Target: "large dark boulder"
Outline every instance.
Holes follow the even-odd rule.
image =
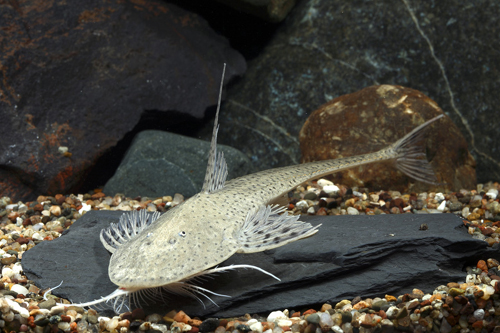
[[[325,103],[339,96],[355,92],[372,85],[388,84],[405,86],[420,91],[436,102],[459,128],[469,144],[469,149],[477,162],[478,182],[500,179],[500,164],[497,108],[500,103],[500,83],[498,79],[500,68],[498,50],[492,47],[498,40],[498,28],[500,21],[500,3],[485,0],[475,1],[447,0],[438,2],[401,0],[371,1],[318,0],[299,2],[259,56],[250,62],[246,76],[229,90],[226,102],[221,113],[221,143],[229,144],[245,153],[254,160],[260,169],[296,164],[300,161],[298,134],[309,114]],[[345,119],[338,117],[335,122],[340,123]]]
[[[206,280],[200,285],[215,292],[230,295],[231,298],[213,297],[220,307],[214,306],[205,300],[206,309],[194,300],[175,296],[169,297],[169,304],[156,304],[148,306],[148,311],[162,314],[173,308],[184,311],[190,315],[227,317],[287,308],[297,308],[317,303],[334,302],[359,296],[370,297],[408,293],[415,287],[429,293],[443,283],[465,281],[464,265],[486,258],[500,258],[497,248],[489,248],[486,242],[472,239],[465,228],[461,219],[451,214],[433,214],[425,215],[401,214],[399,215],[301,217],[314,225],[322,223],[318,233],[311,237],[269,251],[252,254],[236,254],[220,265],[241,264],[255,265],[278,276],[282,281],[277,281],[257,271],[245,270],[222,273]],[[101,211],[90,211],[72,225],[65,235],[53,241],[41,243],[23,254],[22,263],[24,273],[41,288],[53,287],[64,281],[54,294],[79,302],[93,300],[110,293],[117,288],[108,280],[107,269],[110,255],[99,242],[99,231],[119,219],[121,212]],[[168,265],[168,258],[162,258],[158,265]],[[428,230],[419,230],[422,223],[427,223]]]
[[[216,105],[223,62],[228,63],[225,82],[245,71],[246,65],[242,56],[231,48],[225,38],[216,34],[201,17],[159,0],[131,1],[102,1],[98,0],[63,2],[49,2],[36,0],[27,2],[7,2],[0,5],[0,64],[0,114],[0,196],[10,196],[14,201],[32,199],[41,194],[53,194],[73,191],[96,160],[136,125],[145,110],[170,110],[202,118],[207,107]],[[67,153],[58,147],[68,147]]]

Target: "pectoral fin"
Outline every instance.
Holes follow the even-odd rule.
[[[109,252],[114,253],[117,248],[126,243],[159,218],[160,214],[158,211],[150,214],[145,210],[133,211],[122,214],[118,223],[111,223],[109,227],[101,230],[100,235],[100,239],[102,244]]]
[[[276,206],[260,206],[256,211],[250,211],[238,235],[238,242],[241,248],[236,252],[243,253],[251,253],[263,251],[275,248],[300,239],[308,237],[316,233],[320,225],[314,227],[309,223],[298,221],[300,216],[293,216],[285,214],[278,215],[286,210],[285,208]]]

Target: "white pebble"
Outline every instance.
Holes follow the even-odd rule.
[[[483,299],[487,299],[489,298],[489,296],[493,295],[495,293],[495,289],[491,286],[487,285],[485,285],[483,289],[482,289],[484,293],[485,296],[488,297],[488,298],[485,298],[483,295]]]
[[[320,320],[319,324],[322,330],[324,329],[325,331],[329,329],[333,326],[333,321],[330,314],[327,312],[323,312],[319,314],[320,316]]]
[[[65,310],[65,306],[63,305],[56,305],[50,309],[50,314],[51,316],[59,314],[64,312]],[[104,317],[102,318],[106,318],[108,317]]]
[[[33,226],[33,230],[38,231],[39,231],[43,228],[44,224],[40,222],[41,223],[38,223]]]
[[[307,213],[312,215],[315,214],[315,210],[314,207],[310,207],[307,211]]]
[[[486,197],[487,195],[490,199],[494,199],[493,200],[497,198],[498,194],[498,190],[496,189],[489,189],[487,193],[486,192]]]
[[[18,226],[22,226],[23,220],[21,217],[17,217],[16,220],[16,225]]]
[[[439,192],[437,194],[436,192],[434,199],[438,202],[442,202],[445,198],[446,197],[442,194],[444,193]]]
[[[469,207],[465,207],[463,208],[461,213],[464,218],[466,218],[470,215],[470,211]]]
[[[331,327],[331,330],[336,333],[344,333],[344,332],[338,325],[334,325],[336,326]]]
[[[26,205],[20,202],[17,204],[19,204],[18,209],[18,213],[23,214],[27,212],[28,208]]]
[[[357,191],[353,191],[353,195],[357,197],[361,198],[363,197],[363,193]]]
[[[445,210],[446,206],[446,200],[443,200],[439,206],[438,205],[437,210],[441,211],[442,213]]]
[[[324,186],[322,189],[324,192],[328,194],[335,193],[339,192],[340,188],[335,185],[330,185],[328,186]]]
[[[182,194],[176,193],[175,192],[174,197],[172,201],[172,205],[175,206],[183,202],[184,200],[184,196]]]
[[[9,299],[5,299],[8,304],[10,308],[13,311],[20,314],[22,318],[29,318],[29,313],[28,309],[21,307],[19,303],[16,302]]]
[[[81,207],[78,211],[79,214],[83,214],[83,212],[86,212],[91,210],[91,205],[85,204],[87,203],[82,203],[82,209]],[[43,210],[42,213],[43,215]]]
[[[13,210],[14,209],[18,207],[18,204],[10,204],[6,206],[5,209]]]
[[[65,332],[69,332],[70,330],[70,323],[61,321],[61,322],[58,323],[58,328],[63,331]]]
[[[267,322],[274,322],[278,319],[288,319],[288,317],[281,311],[274,311],[269,314],[267,318]]]
[[[267,330],[262,333],[271,333],[274,331],[270,329]],[[282,329],[282,331],[283,331],[283,330]]]
[[[39,241],[43,240],[43,237],[39,234],[41,233],[36,232],[32,235],[32,239],[35,240],[39,240]]]
[[[16,292],[18,294],[27,295],[29,293],[28,289],[21,285],[17,284],[16,284],[12,286],[10,290]]]
[[[256,323],[247,324],[253,332],[257,332],[262,333],[263,331],[263,327],[262,323],[258,322],[254,322]]]
[[[2,269],[2,276],[5,277],[9,277],[9,278],[13,277],[15,273],[14,273],[12,269],[4,266]]]
[[[166,325],[162,324],[152,323],[151,326],[152,330],[156,330],[162,332],[162,333],[166,333],[169,332],[168,327]],[[188,329],[191,330],[191,326],[189,325],[184,325],[190,328]],[[184,327],[183,330],[184,331],[185,331]],[[126,330],[127,332],[129,331],[127,330]]]
[[[108,331],[112,331],[113,330],[118,326],[119,318],[120,317],[113,317],[113,318],[107,321],[105,325],[105,327]]]
[[[348,207],[347,210],[347,214],[350,215],[359,215],[359,211],[356,208],[352,207]]]
[[[474,274],[468,274],[466,277],[466,283],[475,283],[477,282],[476,277],[476,275]]]
[[[298,201],[295,206],[296,206],[296,208],[300,210],[307,209],[309,206],[306,200],[300,200],[302,201]]]
[[[334,183],[328,180],[324,179],[319,179],[317,182],[318,186],[322,187],[323,189],[326,186],[333,186],[334,184]]]
[[[3,313],[2,316],[4,320],[8,322],[12,322],[14,319],[14,313],[11,311],[10,310],[7,314]]]
[[[394,319],[395,317],[398,313],[398,308],[394,306],[391,306],[386,312],[387,317],[390,319]]]
[[[278,319],[277,322],[278,326],[282,327],[286,326],[290,327],[293,323],[291,320],[287,319]]]
[[[476,318],[478,320],[483,320],[485,312],[484,313],[484,309],[479,309],[475,310],[473,314],[474,318]]]

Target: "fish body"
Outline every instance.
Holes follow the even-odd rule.
[[[218,153],[216,147],[220,101],[216,114],[208,165],[203,188],[201,192],[168,211],[157,219],[145,216],[128,218],[101,232],[101,242],[112,254],[108,270],[111,281],[120,288],[101,300],[106,300],[153,288],[186,287],[185,281],[202,274],[215,272],[221,269],[210,269],[237,253],[251,253],[275,248],[312,235],[318,231],[318,227],[299,221],[299,217],[282,214],[285,209],[271,204],[295,187],[307,181],[341,170],[377,161],[394,160],[399,169],[415,179],[432,183],[436,181],[433,171],[417,143],[422,137],[426,127],[443,116],[438,116],[422,124],[396,143],[378,152],[332,160],[321,161],[267,170],[237,178],[226,182],[227,166],[222,153]],[[89,302],[80,306],[96,304]]]
[[[297,216],[278,215],[282,210],[270,204],[302,183],[334,172],[369,163],[394,159],[398,168],[407,174],[421,181],[434,182],[435,177],[428,163],[413,145],[422,135],[424,129],[431,123],[442,117],[438,116],[421,125],[401,140],[386,148],[374,153],[332,160],[320,161],[262,171],[225,182],[225,176],[220,174],[225,167],[223,155],[219,154],[216,161],[210,163],[203,191],[170,210],[130,241],[117,249],[112,255],[109,268],[109,275],[112,282],[127,290],[165,286],[170,283],[183,280],[222,262],[237,252],[246,253],[268,250],[314,234],[318,230],[308,223],[300,222]],[[216,128],[211,147],[211,156],[216,156]],[[277,216],[281,216],[280,225],[273,223]],[[216,185],[208,185],[212,179],[219,179]],[[146,271],[148,278],[143,279]]]

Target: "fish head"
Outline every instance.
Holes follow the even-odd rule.
[[[238,248],[235,237],[235,231],[226,216],[200,201],[199,195],[188,200],[164,214],[132,239],[118,247],[111,257],[108,270],[110,280],[124,290],[134,291],[146,288],[160,287],[175,282],[185,280],[202,271],[219,264],[236,252]]]

